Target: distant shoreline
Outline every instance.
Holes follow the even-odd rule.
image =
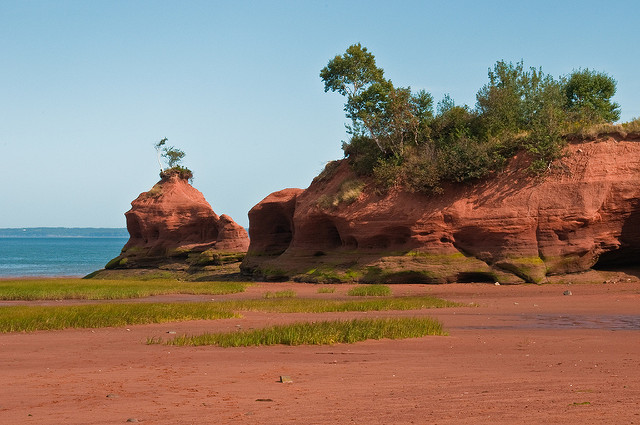
[[[109,228],[87,227],[70,228],[60,227],[33,227],[31,228],[26,227],[22,228],[0,228],[0,238],[128,238],[129,234],[126,228]]]

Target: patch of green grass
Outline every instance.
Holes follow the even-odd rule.
[[[450,264],[464,260],[466,258],[463,253],[457,252],[449,254],[440,254],[430,253],[417,251],[413,251],[408,251],[405,255],[409,257],[419,258],[427,260],[431,262],[435,262],[447,264]]]
[[[72,328],[89,328],[114,327],[131,325],[196,320],[206,320],[238,317],[233,312],[217,303],[128,303],[126,304],[98,304],[75,306],[19,306],[3,307],[0,319],[0,332],[27,332],[39,330],[48,330]]]
[[[98,280],[76,279],[39,279],[35,280],[20,280],[0,281],[0,300],[40,300],[63,299],[120,299],[135,298],[166,294],[204,294],[217,295],[244,292],[247,284],[240,282],[184,282],[173,280]]]
[[[328,209],[335,208],[342,204],[349,205],[358,200],[365,186],[364,182],[357,179],[353,179],[342,182],[337,192],[331,195],[327,194],[321,196],[317,202],[317,206],[324,210]]]
[[[295,313],[306,312],[313,313],[359,311],[417,310],[431,308],[439,308],[461,306],[461,304],[428,296],[419,296],[415,297],[407,297],[381,298],[347,301],[339,300],[295,298],[252,300],[230,300],[219,303],[226,306],[233,311],[253,311],[283,313]]]
[[[582,406],[591,405],[591,403],[587,401],[583,402],[575,402],[569,405],[570,406]]]
[[[358,272],[351,270],[347,270],[344,272],[340,272],[328,266],[323,266],[325,267],[309,269],[306,273],[294,276],[294,281],[313,283],[338,283],[353,282],[357,280],[358,276]]]
[[[322,294],[325,293],[333,293],[335,292],[335,288],[329,287],[321,287],[320,289],[319,287],[317,292]]]
[[[347,292],[348,295],[353,296],[387,296],[391,295],[391,290],[387,285],[377,284],[371,284],[369,285],[359,285],[353,288]]]
[[[196,266],[217,265],[224,265],[242,261],[246,253],[223,252],[211,249],[202,252],[194,253],[189,253],[187,261],[188,263]]]
[[[222,347],[238,347],[272,345],[325,345],[341,343],[353,343],[370,339],[401,339],[422,337],[428,335],[446,335],[438,321],[430,318],[386,318],[382,319],[357,319],[345,321],[327,321],[298,323],[274,326],[262,329],[229,333],[206,334],[194,336],[179,336],[164,343],[168,345],[189,346],[215,345]]]
[[[282,269],[276,268],[265,268],[258,271],[258,275],[265,279],[267,281],[273,281],[271,282],[280,281],[284,281],[288,280],[289,276],[288,272]]]
[[[309,312],[316,313],[330,312],[412,310],[460,306],[460,304],[428,296],[414,297],[383,298],[349,301],[318,299],[305,299],[289,298],[246,300],[232,300],[203,303],[154,303],[97,304],[77,306],[18,306],[2,307],[0,318],[0,332],[12,332],[75,328],[113,327],[140,324],[237,317],[237,312],[250,311],[281,313]]]
[[[267,299],[278,298],[295,298],[297,294],[296,293],[295,291],[291,290],[284,290],[280,291],[272,292],[268,291],[263,294],[263,298]]]

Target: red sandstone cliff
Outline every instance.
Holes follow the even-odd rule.
[[[557,162],[541,178],[532,178],[522,171],[525,157],[514,157],[507,169],[489,180],[473,185],[453,185],[446,187],[444,195],[426,196],[395,189],[379,196],[369,185],[346,201],[341,196],[345,183],[357,179],[344,160],[328,179],[317,179],[304,191],[287,190],[270,195],[249,212],[251,244],[242,266],[244,272],[272,279],[292,278],[304,281],[443,282],[459,281],[542,282],[547,275],[583,271],[596,266],[638,262],[640,246],[640,144],[638,140],[607,139],[567,146],[567,156]]]
[[[176,174],[168,173],[150,191],[142,193],[132,203],[132,208],[125,214],[130,238],[124,247],[120,256],[110,262],[106,268],[126,268],[155,266],[169,261],[182,260],[191,265],[203,265],[219,262],[225,255],[246,252],[249,242],[246,230],[226,215],[218,216],[201,193],[190,185],[187,180]]]

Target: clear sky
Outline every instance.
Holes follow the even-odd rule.
[[[0,227],[64,226],[69,227],[123,227],[131,201],[158,181],[158,168],[153,144],[166,136],[170,144],[187,152],[183,164],[195,172],[194,186],[202,192],[217,214],[227,213],[241,225],[248,226],[247,211],[271,192],[289,187],[307,187],[328,161],[342,157],[341,140],[346,139],[342,96],[324,92],[318,73],[329,60],[357,41],[369,49],[395,85],[429,90],[437,101],[448,92],[457,104],[475,105],[475,94],[487,81],[487,71],[497,60],[522,61],[557,77],[582,67],[607,72],[617,80],[623,122],[640,116],[640,29],[634,20],[640,15],[640,1],[624,1],[372,1],[283,1],[1,0],[0,5],[0,147],[3,177],[0,186]]]

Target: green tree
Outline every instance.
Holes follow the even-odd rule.
[[[161,170],[161,172],[164,171],[160,158],[163,157],[166,161],[169,169],[179,167],[181,167],[181,162],[185,155],[184,151],[183,151],[172,146],[167,146],[166,144],[169,139],[165,137],[158,142],[154,146],[156,150],[158,156],[158,160]]]
[[[476,96],[477,101],[476,109],[481,118],[488,138],[505,134],[514,134],[529,127],[539,107],[536,98],[544,88],[544,82],[548,81],[541,69],[531,68],[525,71],[523,60],[515,64],[499,60],[488,72],[489,82],[479,90]]]
[[[189,169],[181,165],[181,162],[185,155],[185,152],[172,146],[167,146],[168,139],[166,137],[154,144],[158,157],[158,162],[160,166],[160,176],[164,178],[164,176],[169,175],[177,174],[186,179],[192,180],[193,174]],[[162,164],[161,158],[164,158],[167,164],[167,168],[165,169]]]
[[[174,168],[180,166],[180,164],[185,155],[183,151],[178,149],[174,147],[169,147],[164,149],[164,152],[162,156],[166,159],[169,168]]]
[[[611,101],[616,91],[616,81],[604,72],[599,72],[585,69],[576,71],[569,76],[565,87],[568,109],[573,112],[578,114],[579,119],[594,122],[612,122],[617,121],[620,117],[620,105]]]
[[[376,66],[375,57],[364,47],[358,43],[348,47],[343,56],[337,55],[320,71],[320,76],[324,83],[324,91],[337,92],[346,97],[345,110],[347,118],[351,119],[352,123],[347,129],[353,135],[365,135],[365,127],[370,130],[373,126],[369,119],[381,110],[381,105],[386,99],[391,84],[384,79],[384,71]],[[379,140],[375,137],[371,137],[382,151],[383,149]]]
[[[432,96],[423,90],[412,96],[410,88],[395,88],[390,80],[385,79],[383,70],[377,67],[372,53],[358,43],[350,46],[342,56],[336,56],[319,72],[325,86],[325,92],[330,90],[341,94],[347,98],[344,108],[347,116],[352,122],[348,129],[353,136],[365,136],[377,146],[382,156],[402,156],[407,143],[417,144],[428,135],[428,123],[432,116]],[[362,143],[364,139],[358,138],[358,144]]]
[[[345,53],[341,56],[337,55],[321,70],[320,74],[325,86],[324,88],[325,92],[330,91],[337,92],[347,97],[347,107],[354,102],[365,91],[376,83],[385,82],[382,69],[377,67],[375,61],[375,57],[364,47],[358,43],[348,47]]]

